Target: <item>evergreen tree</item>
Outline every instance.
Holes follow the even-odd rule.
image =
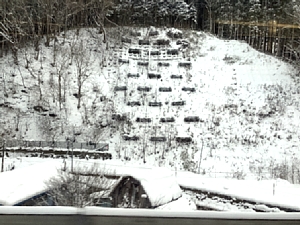
[[[260,0],[249,0],[249,10],[248,17],[250,22],[254,22],[252,23],[254,24],[258,23],[261,17],[262,12],[262,8],[261,5]]]
[[[122,2],[115,7],[115,13],[119,15],[124,14],[122,13],[130,12],[126,18],[126,19],[129,24],[151,25],[155,25],[162,26],[169,25],[173,26],[177,23],[179,24],[190,20],[194,23],[196,23],[197,15],[196,7],[192,4],[188,4],[183,1],[176,1],[168,0],[162,1],[150,0],[146,1],[140,0],[136,0],[134,1],[128,1]]]
[[[218,33],[228,38],[232,37],[233,26],[234,26],[232,22],[234,22],[233,19],[233,10],[234,8],[231,2],[231,0],[218,0],[218,5],[216,9],[216,13],[217,21],[219,21],[219,28]]]

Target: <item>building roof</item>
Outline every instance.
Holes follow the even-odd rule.
[[[61,164],[53,161],[49,161],[22,168],[0,173],[0,205],[15,205],[25,200],[46,192],[48,190],[46,182],[52,177],[57,175]]]

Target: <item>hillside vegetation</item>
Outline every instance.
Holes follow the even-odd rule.
[[[50,41],[49,47],[42,45],[37,52],[30,44],[18,51],[18,65],[15,64],[13,54],[1,59],[2,72],[0,77],[1,87],[0,110],[1,136],[5,139],[64,140],[69,137],[75,137],[76,141],[109,142],[113,158],[193,171],[215,177],[222,176],[242,179],[252,176],[259,179],[271,177],[280,177],[295,182],[299,182],[299,116],[299,102],[298,73],[292,66],[277,59],[254,50],[246,43],[238,41],[225,41],[203,32],[172,29],[158,29],[152,28],[117,28],[107,30],[107,42],[103,43],[103,36],[95,29],[83,29],[70,31]]]

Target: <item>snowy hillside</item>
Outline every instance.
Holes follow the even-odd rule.
[[[262,178],[280,177],[299,183],[299,163],[300,157],[298,149],[299,137],[299,90],[295,81],[297,71],[286,63],[252,49],[248,44],[238,41],[226,41],[202,32],[167,29],[124,28],[108,30],[108,42],[103,44],[103,36],[94,29],[71,31],[52,42],[49,49],[42,44],[38,52],[29,45],[19,50],[19,65],[14,65],[12,57],[8,54],[0,63],[2,71],[0,82],[3,87],[0,99],[1,124],[4,138],[10,139],[63,140],[73,135],[79,141],[108,142],[114,158],[137,163],[164,166],[193,171],[199,171],[199,162],[202,149],[201,173],[213,177],[226,177],[242,179],[251,177]]]

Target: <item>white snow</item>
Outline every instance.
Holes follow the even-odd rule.
[[[271,165],[279,164],[285,161],[296,164],[300,157],[298,148],[300,132],[300,122],[298,84],[294,82],[295,68],[279,59],[256,51],[246,43],[239,41],[225,41],[202,32],[183,31],[184,39],[190,43],[190,49],[181,51],[178,56],[165,56],[166,48],[161,48],[162,53],[161,57],[154,56],[149,58],[148,50],[153,50],[154,46],[146,47],[137,45],[137,39],[133,38],[133,45],[118,44],[113,41],[108,43],[108,51],[102,43],[102,36],[92,29],[81,29],[79,39],[83,40],[89,62],[89,77],[83,88],[83,107],[78,111],[76,107],[77,100],[73,95],[76,91],[76,70],[74,63],[66,69],[64,78],[67,83],[65,109],[59,112],[57,99],[53,99],[54,89],[57,85],[57,68],[50,65],[53,60],[53,47],[46,48],[42,44],[39,61],[34,59],[35,51],[31,46],[19,50],[20,66],[13,65],[11,56],[4,57],[0,64],[7,82],[7,88],[16,89],[17,94],[10,93],[8,98],[0,97],[0,102],[8,102],[13,107],[0,107],[1,128],[13,131],[7,138],[25,139],[62,140],[71,135],[75,128],[83,134],[76,138],[84,142],[89,140],[109,142],[114,161],[105,165],[113,173],[143,177],[143,173],[151,175],[152,167],[159,166],[183,170],[181,153],[187,152],[186,165],[190,166],[189,170],[198,171],[200,150],[203,146],[203,154],[200,172],[205,176],[177,173],[178,183],[187,187],[200,188],[260,202],[273,203],[299,208],[299,186],[281,183],[274,179],[270,173]],[[12,185],[1,185],[4,194],[0,193],[5,202],[15,191],[10,187],[14,186],[22,196],[27,196],[30,184],[18,184],[29,180],[20,174],[21,178],[9,180],[9,175],[2,175],[4,180]],[[9,152],[11,157],[5,158],[5,167],[8,171],[13,164],[18,169],[41,161],[45,162],[49,159],[28,158]],[[58,37],[58,42],[62,53],[70,54],[70,46],[78,40],[74,31],[69,31],[65,41],[63,37]],[[277,112],[272,118],[259,119],[248,114],[268,111],[271,106],[267,102],[276,99],[273,103],[276,107],[285,106],[281,114]],[[38,103],[58,113],[61,118],[51,120],[35,112],[32,107]],[[49,101],[38,102],[39,97],[37,80],[25,68],[25,57],[26,53],[30,62],[29,68],[34,75],[42,74],[43,83],[41,86],[44,98]],[[111,121],[111,113],[127,114],[133,124],[118,124]],[[148,138],[155,136],[171,136],[171,143],[151,143]],[[193,137],[193,145],[179,145],[174,140],[176,136]],[[184,116],[200,116],[204,122],[193,124],[183,123]],[[127,52],[129,47],[142,49],[143,56],[138,60]],[[101,132],[90,124],[106,125],[111,123],[117,127],[117,132],[104,127]],[[136,117],[152,117],[152,124],[140,124],[135,122]],[[141,140],[127,142],[122,139],[123,134],[138,135]],[[150,86],[152,91],[144,96],[136,90],[138,86]],[[162,74],[162,80],[147,80],[147,72]],[[172,124],[161,124],[158,120],[162,117],[174,117],[176,121]],[[179,62],[187,61],[187,57],[191,59],[192,65],[190,70],[178,66]],[[113,91],[114,87],[125,85],[129,88],[126,94]],[[170,107],[171,101],[186,101],[185,107]],[[127,101],[138,101],[146,103],[140,107],[127,106]],[[146,106],[153,100],[162,102],[163,106],[159,108]],[[238,181],[224,178],[232,178],[238,171],[246,181]],[[228,104],[238,105],[238,109],[232,113],[224,107]],[[127,79],[127,73],[138,73],[142,76],[138,79]],[[172,93],[157,92],[159,87],[172,87]],[[196,87],[196,93],[183,92],[181,87]],[[166,30],[158,29],[160,35],[149,39],[166,38]],[[163,62],[170,62],[170,67],[157,67],[158,58]],[[137,65],[137,61],[148,61],[150,66],[144,68]],[[171,74],[184,75],[182,80],[170,79]],[[129,59],[129,64],[118,64],[118,58]],[[6,204],[12,204],[21,196],[11,197]],[[52,89],[48,86],[52,74],[54,74],[54,85]],[[98,160],[84,160],[80,162],[90,165]],[[178,49],[175,40],[171,40],[171,49]],[[18,115],[20,119],[19,132],[15,132]],[[255,145],[241,144],[242,139],[257,144]],[[57,63],[61,63],[64,55],[59,53]],[[219,126],[214,126],[213,122],[216,118],[220,120]],[[26,185],[24,192],[17,188],[21,185]],[[103,103],[99,100],[103,95],[107,98]],[[120,37],[121,33],[115,32],[114,38]],[[44,172],[45,178],[53,172]],[[143,35],[147,33],[147,29],[141,29]],[[145,165],[143,161],[143,150],[145,150]],[[21,89],[26,89],[28,93],[21,93]],[[40,183],[36,191],[43,189]],[[273,196],[273,186],[275,182],[275,193]],[[265,179],[270,181],[256,181]]]
[[[175,210],[194,210],[195,206],[187,195],[180,190],[178,184],[183,187],[198,190],[227,195],[233,198],[243,199],[259,203],[261,208],[266,207],[264,204],[279,206],[296,210],[300,210],[300,185],[295,185],[283,180],[239,180],[219,178],[210,178],[197,174],[181,171],[175,171],[165,168],[160,168],[140,165],[124,164],[119,161],[113,161],[97,162],[97,160],[74,160],[74,167],[87,167],[96,166],[104,170],[108,174],[122,176],[132,176],[141,181],[147,192],[150,199],[158,205],[169,202],[173,199],[178,200],[162,206],[158,209]],[[29,158],[23,158],[22,162],[16,170],[0,173],[0,180],[1,184],[6,184],[0,186],[0,204],[8,205],[12,205],[22,200],[42,192],[45,190],[45,181],[57,173],[57,168],[61,168],[62,164],[62,160],[40,159],[34,166]],[[229,203],[225,208],[221,203],[220,207],[216,202],[203,202],[197,202],[197,204],[221,210],[232,211],[241,211]],[[71,161],[67,160],[67,167],[70,168]],[[275,191],[273,196],[273,186],[275,183]]]
[[[33,215],[31,214],[38,215],[73,215],[80,214],[83,210],[76,208],[72,207],[52,206],[26,206],[28,207],[20,206],[3,206],[1,207],[0,208],[0,215],[3,214],[14,214],[12,215],[22,214]]]
[[[22,215],[26,214],[31,215],[71,215],[94,216],[119,216],[142,217],[147,217],[170,218],[188,218],[209,219],[207,218],[216,219],[230,219],[239,220],[243,219],[248,220],[280,220],[295,221],[300,220],[300,213],[251,213],[221,212],[199,211],[191,211],[163,210],[137,209],[133,209],[119,208],[115,209],[96,207],[86,207],[82,209],[75,208],[71,207],[57,207],[59,206],[51,207],[52,206],[44,207],[36,206],[32,207],[4,206],[0,208],[0,214],[15,215]]]
[[[139,176],[132,176],[136,179],[140,181],[150,201],[152,206],[159,206],[168,203],[181,197],[182,193],[182,192],[173,173],[166,173],[160,169],[156,168],[146,173],[144,173]]]
[[[236,219],[234,220],[242,219],[273,220],[300,220],[300,213],[264,213],[242,212],[222,212],[200,211],[190,211],[188,212],[184,210],[160,210],[138,209],[132,209],[120,208],[114,209],[94,207],[86,207],[85,210],[84,215],[96,215],[103,216],[101,215],[114,216],[119,216],[124,215],[134,217],[134,216],[141,217],[152,217],[175,218],[203,218],[226,219]]]
[[[238,180],[219,178],[206,178],[200,175],[186,172],[180,172],[177,177],[179,185],[184,188],[196,190],[201,190],[207,192],[220,194],[229,196],[232,198],[242,199],[254,202],[261,204],[267,204],[272,205],[275,207],[282,207],[300,211],[300,185],[293,185],[286,181],[280,179],[274,180],[263,180],[259,181],[255,180]],[[233,210],[230,206],[227,210]]]
[[[160,210],[164,210],[181,211],[189,211],[196,210],[197,208],[195,204],[189,195],[183,193],[181,197],[176,200],[158,207],[156,209]]]
[[[183,194],[177,182],[174,172],[169,169],[165,168],[153,167],[148,167],[129,165],[121,165],[116,162],[112,161],[111,163],[103,163],[91,162],[76,160],[75,165],[87,168],[95,166],[101,169],[105,174],[121,176],[130,176],[139,181],[144,189],[150,202],[153,207],[159,206],[170,202],[179,198]]]
[[[44,192],[48,190],[46,182],[51,178],[57,175],[58,171],[62,166],[59,162],[55,161],[49,161],[40,163],[30,166],[5,172],[0,174],[0,204],[5,205],[13,205],[35,196]]]

